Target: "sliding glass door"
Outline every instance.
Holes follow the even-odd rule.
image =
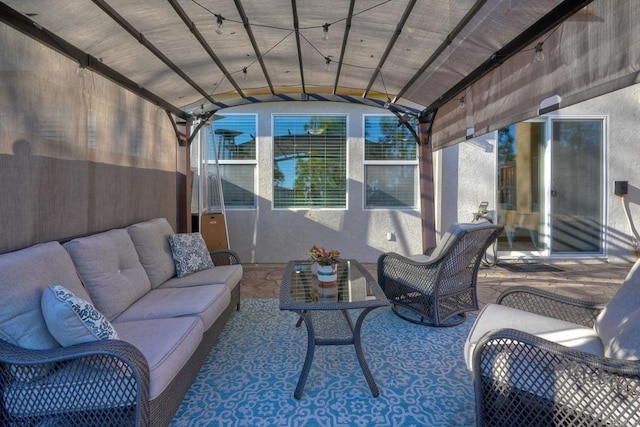
[[[498,251],[504,255],[521,256],[533,256],[599,254],[604,253],[603,241],[604,133],[604,119],[568,119],[550,118],[544,121],[523,122],[498,130],[497,206],[498,222],[504,226],[505,230],[498,240]]]

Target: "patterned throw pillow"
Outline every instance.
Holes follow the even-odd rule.
[[[69,346],[81,343],[110,339],[118,339],[117,333],[108,319],[89,302],[76,296],[63,286],[55,285],[49,285],[43,292],[41,302],[42,312],[49,331],[62,346]]]
[[[179,278],[196,272],[214,267],[214,265],[205,242],[200,233],[181,233],[169,235],[169,241],[176,268],[176,274]]]

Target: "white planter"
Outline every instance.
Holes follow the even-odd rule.
[[[322,265],[318,265],[317,269],[318,279],[321,282],[337,282],[337,265],[327,265],[329,266]]]

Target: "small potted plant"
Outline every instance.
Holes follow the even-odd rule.
[[[317,264],[317,268],[318,280],[321,282],[331,282],[335,283],[337,279],[337,266],[341,260],[339,251],[335,250],[326,250],[325,248],[314,245],[309,251],[308,254],[309,260]]]

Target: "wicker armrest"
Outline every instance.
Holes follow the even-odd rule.
[[[604,304],[587,301],[579,300],[530,287],[524,286],[516,286],[506,290],[498,297],[497,302],[499,304],[541,315],[571,322],[590,327],[594,325],[595,320],[604,307]]]
[[[211,257],[215,265],[228,265],[241,264],[240,259],[236,252],[228,249],[224,249],[222,250],[218,250],[210,252]]]
[[[504,426],[521,425],[566,425],[577,426],[612,425],[640,425],[640,414],[637,409],[640,405],[640,362],[609,359],[578,351],[517,330],[503,329],[486,334],[478,343],[473,354],[473,370],[476,393],[478,425]]]
[[[146,359],[138,349],[129,343],[118,340],[106,340],[47,350],[31,350],[22,348],[0,340],[0,388],[2,395],[0,417],[11,425],[34,424],[49,421],[63,425],[147,425],[149,421],[149,368]]]

